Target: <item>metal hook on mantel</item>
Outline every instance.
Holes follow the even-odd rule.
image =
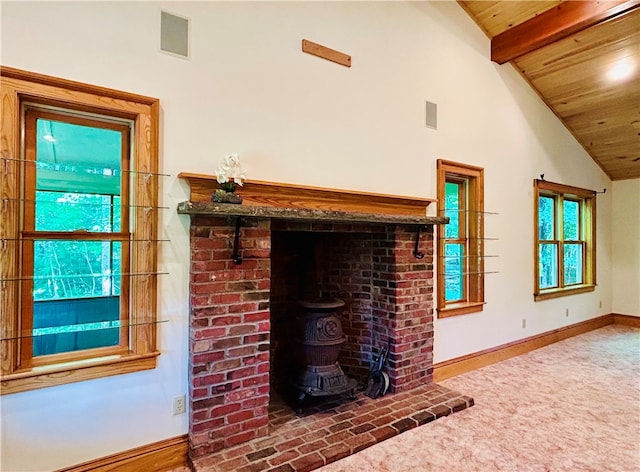
[[[242,217],[238,216],[236,219],[235,231],[234,242],[232,257],[233,262],[237,265],[240,265],[242,262],[242,258],[239,254],[239,244],[240,228],[242,225]]]
[[[420,224],[417,229],[416,239],[413,254],[416,259],[423,259],[425,255],[423,252],[419,251],[419,244],[422,227]]]

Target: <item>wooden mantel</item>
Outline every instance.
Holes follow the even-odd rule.
[[[251,180],[245,180],[237,193],[243,197],[242,205],[211,203],[211,196],[219,186],[214,175],[210,175],[181,172],[178,177],[186,180],[190,187],[189,201],[179,204],[178,211],[185,214],[220,214],[269,218],[373,221],[376,216],[381,223],[383,219],[392,222],[411,224],[443,224],[448,222],[448,218],[438,217],[427,217],[427,207],[436,199],[401,196],[335,189]]]
[[[188,201],[179,203],[177,210],[179,214],[226,216],[305,221],[341,222],[350,223],[372,223],[414,225],[431,225],[448,223],[449,218],[441,217],[368,213],[294,208],[268,207],[251,205],[207,202],[194,202]]]

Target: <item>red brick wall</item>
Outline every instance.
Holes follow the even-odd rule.
[[[225,218],[194,217],[191,225],[190,338],[190,429],[189,436],[191,457],[200,457],[233,445],[267,434],[269,393],[269,356],[270,320],[269,307],[270,275],[270,221],[247,220],[241,231],[242,265],[236,265],[231,259],[234,237],[235,223]]]
[[[433,381],[433,227],[422,233],[419,250],[425,254],[424,259],[417,259],[413,253],[415,247],[416,229],[388,226],[386,238],[376,242],[373,258],[373,337],[385,344],[390,338],[390,352],[387,372],[390,377],[392,391],[396,392],[408,390]]]
[[[240,235],[240,254],[244,261],[238,266],[231,259],[234,239],[235,219],[193,216],[191,231],[191,250],[190,407],[190,454],[193,459],[267,434],[269,391],[286,364],[287,355],[278,355],[283,345],[285,354],[297,307],[291,300],[322,295],[341,298],[347,303],[341,313],[346,341],[339,361],[348,375],[365,382],[373,349],[382,348],[391,338],[391,352],[387,368],[393,391],[403,391],[432,381],[433,309],[433,230],[422,233],[420,250],[426,254],[422,260],[413,256],[416,233],[415,228],[390,225],[367,225],[246,220]]]

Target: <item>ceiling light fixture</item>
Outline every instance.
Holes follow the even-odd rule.
[[[608,71],[607,76],[610,81],[618,81],[626,79],[630,77],[634,71],[635,68],[633,63],[629,59],[625,59],[614,64],[612,68]]]

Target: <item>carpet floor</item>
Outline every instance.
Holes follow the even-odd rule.
[[[640,329],[621,325],[612,325],[553,344],[517,357],[440,382],[443,386],[462,392],[474,398],[475,406],[396,436],[317,470],[321,472],[410,472],[423,471],[472,472],[506,471],[529,472],[556,471],[631,472],[640,471]]]

